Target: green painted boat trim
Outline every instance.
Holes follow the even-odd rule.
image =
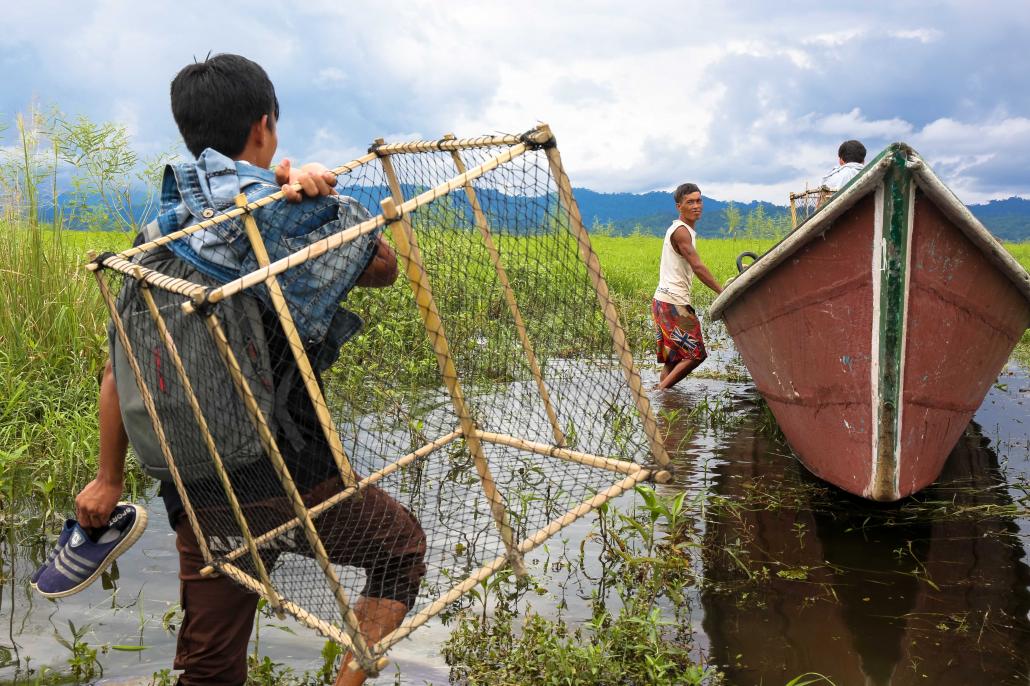
[[[893,158],[890,167],[884,177],[883,230],[879,281],[879,331],[877,356],[879,360],[877,425],[878,438],[871,487],[873,498],[879,500],[893,500],[897,499],[898,459],[898,441],[901,429],[902,384],[907,290],[907,274],[909,267],[910,198],[912,191],[912,176],[906,165],[909,151],[907,147],[894,145],[887,149]]]

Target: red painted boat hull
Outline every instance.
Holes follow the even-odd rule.
[[[713,304],[712,315],[723,319],[755,384],[768,403],[791,447],[811,472],[846,491],[876,500],[898,500],[932,483],[1030,321],[1030,278],[970,215],[955,198],[940,191],[931,171],[915,166],[924,176],[909,171],[913,151],[896,143],[862,174],[869,177],[827,208],[805,235],[790,236],[754,264]]]

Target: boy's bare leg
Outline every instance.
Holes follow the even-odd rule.
[[[356,603],[354,609],[359,621],[361,631],[367,643],[372,646],[400,626],[407,612],[407,606],[399,601],[382,598],[371,598],[362,596]],[[352,670],[348,667],[353,657],[349,652],[342,661],[341,668],[335,683],[336,686],[359,686],[365,682],[366,676],[363,670],[359,668]]]

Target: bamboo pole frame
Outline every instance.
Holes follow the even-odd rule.
[[[95,271],[101,267],[111,269],[155,287],[182,295],[189,298],[202,297],[203,293],[207,291],[206,287],[186,280],[168,276],[133,263],[119,255],[110,255],[100,260],[100,264],[91,263],[86,265],[88,270]]]
[[[490,503],[491,512],[508,553],[513,570],[521,578],[527,573],[520,554],[516,550],[514,533],[510,526],[504,500],[490,471],[482,444],[476,435],[477,428],[465,401],[444,328],[432,291],[430,280],[424,266],[413,229],[407,216],[398,212],[397,204],[404,204],[400,186],[389,157],[381,160],[394,198],[384,199],[382,203],[383,215],[392,222],[392,232],[398,252],[404,260],[406,273],[422,319],[432,345],[445,383],[484,491]]]
[[[604,491],[584,501],[564,515],[554,520],[518,544],[518,551],[523,555],[530,552],[556,533],[590,512],[649,478],[652,474],[646,469],[642,469],[628,476]],[[504,567],[508,556],[503,554],[482,567],[424,609],[406,621],[397,629],[380,640],[377,646],[387,650],[473,588],[481,581]]]
[[[537,145],[546,143],[550,136],[549,132],[538,126],[525,134],[519,135],[510,134],[494,136],[487,136],[459,139],[449,134],[437,141],[417,141],[387,144],[378,139],[369,150],[380,156],[398,154],[443,151],[453,151],[489,147],[514,146],[521,143],[531,143]]]
[[[174,341],[158,308],[149,287],[143,286],[141,290],[144,299],[183,387],[207,450],[219,480],[228,499],[229,505],[256,568],[267,597],[278,617],[283,619],[282,599],[275,591],[263,560],[260,556],[249,526],[207,423]],[[186,493],[183,488],[180,494]]]
[[[104,302],[107,306],[119,340],[134,376],[141,398],[161,447],[162,453],[177,489],[183,496],[183,505],[190,525],[196,538],[204,560],[209,564],[212,558],[210,551],[189,499],[185,494],[182,481],[170,449],[163,427],[163,423],[158,415],[154,401],[149,389],[143,378],[135,353],[125,330],[124,325],[103,273],[98,269],[92,269]]]
[[[374,666],[372,657],[361,633],[358,620],[349,602],[346,592],[330,562],[327,553],[311,517],[291,476],[276,442],[225,335],[224,331],[213,312],[204,316],[219,351],[229,370],[237,389],[244,401],[249,415],[257,430],[296,517],[302,522],[305,535],[314,557],[327,580],[338,606],[356,658],[362,666],[370,669]]]
[[[522,135],[505,135],[431,141],[417,141],[406,143],[383,144],[374,147],[368,154],[329,170],[338,176],[353,171],[370,162],[385,155],[443,150],[456,150],[492,147],[512,146],[523,143],[543,144],[550,133],[543,133],[540,126]],[[256,201],[250,202],[242,209],[238,207],[201,222],[124,251],[119,255],[123,258],[130,258],[137,254],[149,251],[173,241],[232,219],[286,197],[281,190]],[[300,184],[292,184],[292,190],[302,191]]]
[[[341,441],[331,417],[321,389],[319,386],[309,358],[298,333],[281,287],[275,275],[270,275],[265,282],[282,329],[288,340],[290,349],[313,407],[343,484],[347,487],[351,487],[357,483],[358,479],[345,452]],[[267,266],[270,261],[267,251],[253,215],[249,211],[242,215],[246,234],[260,266]],[[248,204],[245,194],[241,193],[235,197],[236,207],[244,207]]]
[[[569,228],[577,242],[581,258],[584,263],[606,320],[623,373],[642,421],[652,454],[661,470],[669,470],[670,459],[659,433],[656,420],[652,412],[650,402],[643,390],[641,380],[633,359],[626,336],[613,303],[596,254],[593,250],[578,207],[572,192],[571,184],[565,171],[556,145],[550,145],[545,150],[551,172],[557,186],[559,202],[569,215]]]
[[[317,617],[299,605],[284,599],[283,608],[303,624],[340,644],[346,649],[352,649],[350,637],[336,626]],[[217,571],[243,586],[257,595],[263,596],[263,587],[252,576],[236,566],[228,563],[219,561],[217,565]]]
[[[431,442],[391,463],[358,482],[355,486],[346,489],[308,509],[313,519],[328,509],[422,457],[425,457],[462,436],[462,431],[456,430]],[[254,542],[260,546],[303,524],[300,520],[295,518],[259,536]],[[241,546],[217,558],[218,563],[231,562],[247,552],[247,546]],[[201,574],[207,574],[214,569],[209,565],[201,570]]]
[[[214,303],[241,291],[263,282],[271,275],[277,275],[308,260],[384,226],[387,220],[381,214],[368,220],[320,240],[292,254],[209,292],[204,297],[194,300],[195,304],[206,302]],[[400,214],[405,214],[463,187],[470,181],[526,153],[530,149],[527,143],[518,143],[481,165],[443,183],[399,205],[397,209]]]
[[[633,462],[622,461],[582,452],[565,449],[519,438],[509,435],[477,430],[476,434],[479,439],[486,442],[515,448],[542,456],[559,458],[563,460],[627,475],[640,471],[643,467]]]
[[[333,171],[338,174],[379,159],[394,197],[383,201],[381,215],[342,230],[273,263],[269,260],[252,211],[282,198],[281,192],[249,204],[242,194],[236,198],[236,209],[92,265],[125,347],[129,343],[99,269],[103,267],[125,273],[138,281],[188,297],[183,309],[203,316],[294,510],[294,518],[255,538],[250,532],[197,401],[176,350],[172,355],[211,456],[244,537],[244,544],[213,560],[170,455],[166,457],[205,557],[204,575],[220,571],[353,652],[358,665],[372,676],[386,664],[383,653],[484,579],[510,564],[518,576],[527,573],[521,557],[579,518],[646,480],[667,481],[669,460],[627,342],[548,126],[542,125],[523,135],[456,139],[449,133],[440,140],[392,144],[378,140],[366,155]],[[295,266],[389,224],[433,348],[460,427],[391,462],[362,480],[351,469],[321,389],[307,389],[329,444],[339,443],[339,452],[332,451],[346,488],[311,508],[305,506],[271,432],[215,314],[198,306],[213,303],[262,283],[268,287],[296,361],[307,381],[315,379],[276,276]],[[569,214],[569,226],[603,312],[625,378],[644,427],[651,452],[659,469],[565,448],[565,438],[500,254],[472,181],[531,150],[544,149],[562,209]],[[464,437],[506,552],[479,568],[376,644],[368,644],[313,523],[315,518],[333,506],[460,437]],[[474,219],[498,278],[549,421],[556,446],[478,429],[469,411],[409,216],[414,210],[462,188],[472,208]],[[521,541],[516,540],[502,494],[498,490],[486,459],[486,442],[625,475],[619,482],[587,499]],[[260,268],[215,290],[137,267],[125,259],[195,232],[241,216]],[[300,526],[328,583],[344,620],[341,629],[278,595],[260,559],[259,547]],[[459,175],[406,201],[389,157],[393,154],[449,152]],[[467,171],[460,150],[503,146],[498,155]],[[149,291],[143,293],[166,346],[173,351],[175,346]],[[257,578],[232,563],[248,553],[256,560]],[[139,383],[142,377],[130,348],[126,347]],[[148,409],[156,428],[161,426],[152,402]],[[164,434],[159,434],[164,451],[169,452]]]
[[[534,347],[530,339],[506,271],[501,260],[500,253],[493,241],[488,221],[482,209],[472,183],[468,182],[464,187],[466,195],[473,210],[475,222],[487,250],[503,291],[506,302],[513,317],[515,327],[551,427],[556,445],[561,446],[565,444],[566,438],[560,424],[545,383],[535,353]],[[458,150],[452,148],[451,155],[459,174],[464,174],[466,170],[465,164]],[[449,133],[444,135],[444,140],[454,140],[454,135]]]
[[[826,186],[818,186],[820,187],[805,190],[800,192],[791,192],[789,195],[789,200],[792,225],[792,229],[796,229],[800,223],[813,216],[810,214],[799,219],[796,203],[797,200],[804,199],[807,206],[808,198],[815,196],[815,211],[818,211],[835,192]]]

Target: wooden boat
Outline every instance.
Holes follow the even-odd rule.
[[[807,221],[738,275],[712,305],[711,317],[723,320],[760,393],[764,396],[793,450],[812,473],[845,490],[874,500],[893,501],[917,491],[936,480],[947,457],[1030,322],[1030,277],[907,144],[896,143],[886,149]]]

